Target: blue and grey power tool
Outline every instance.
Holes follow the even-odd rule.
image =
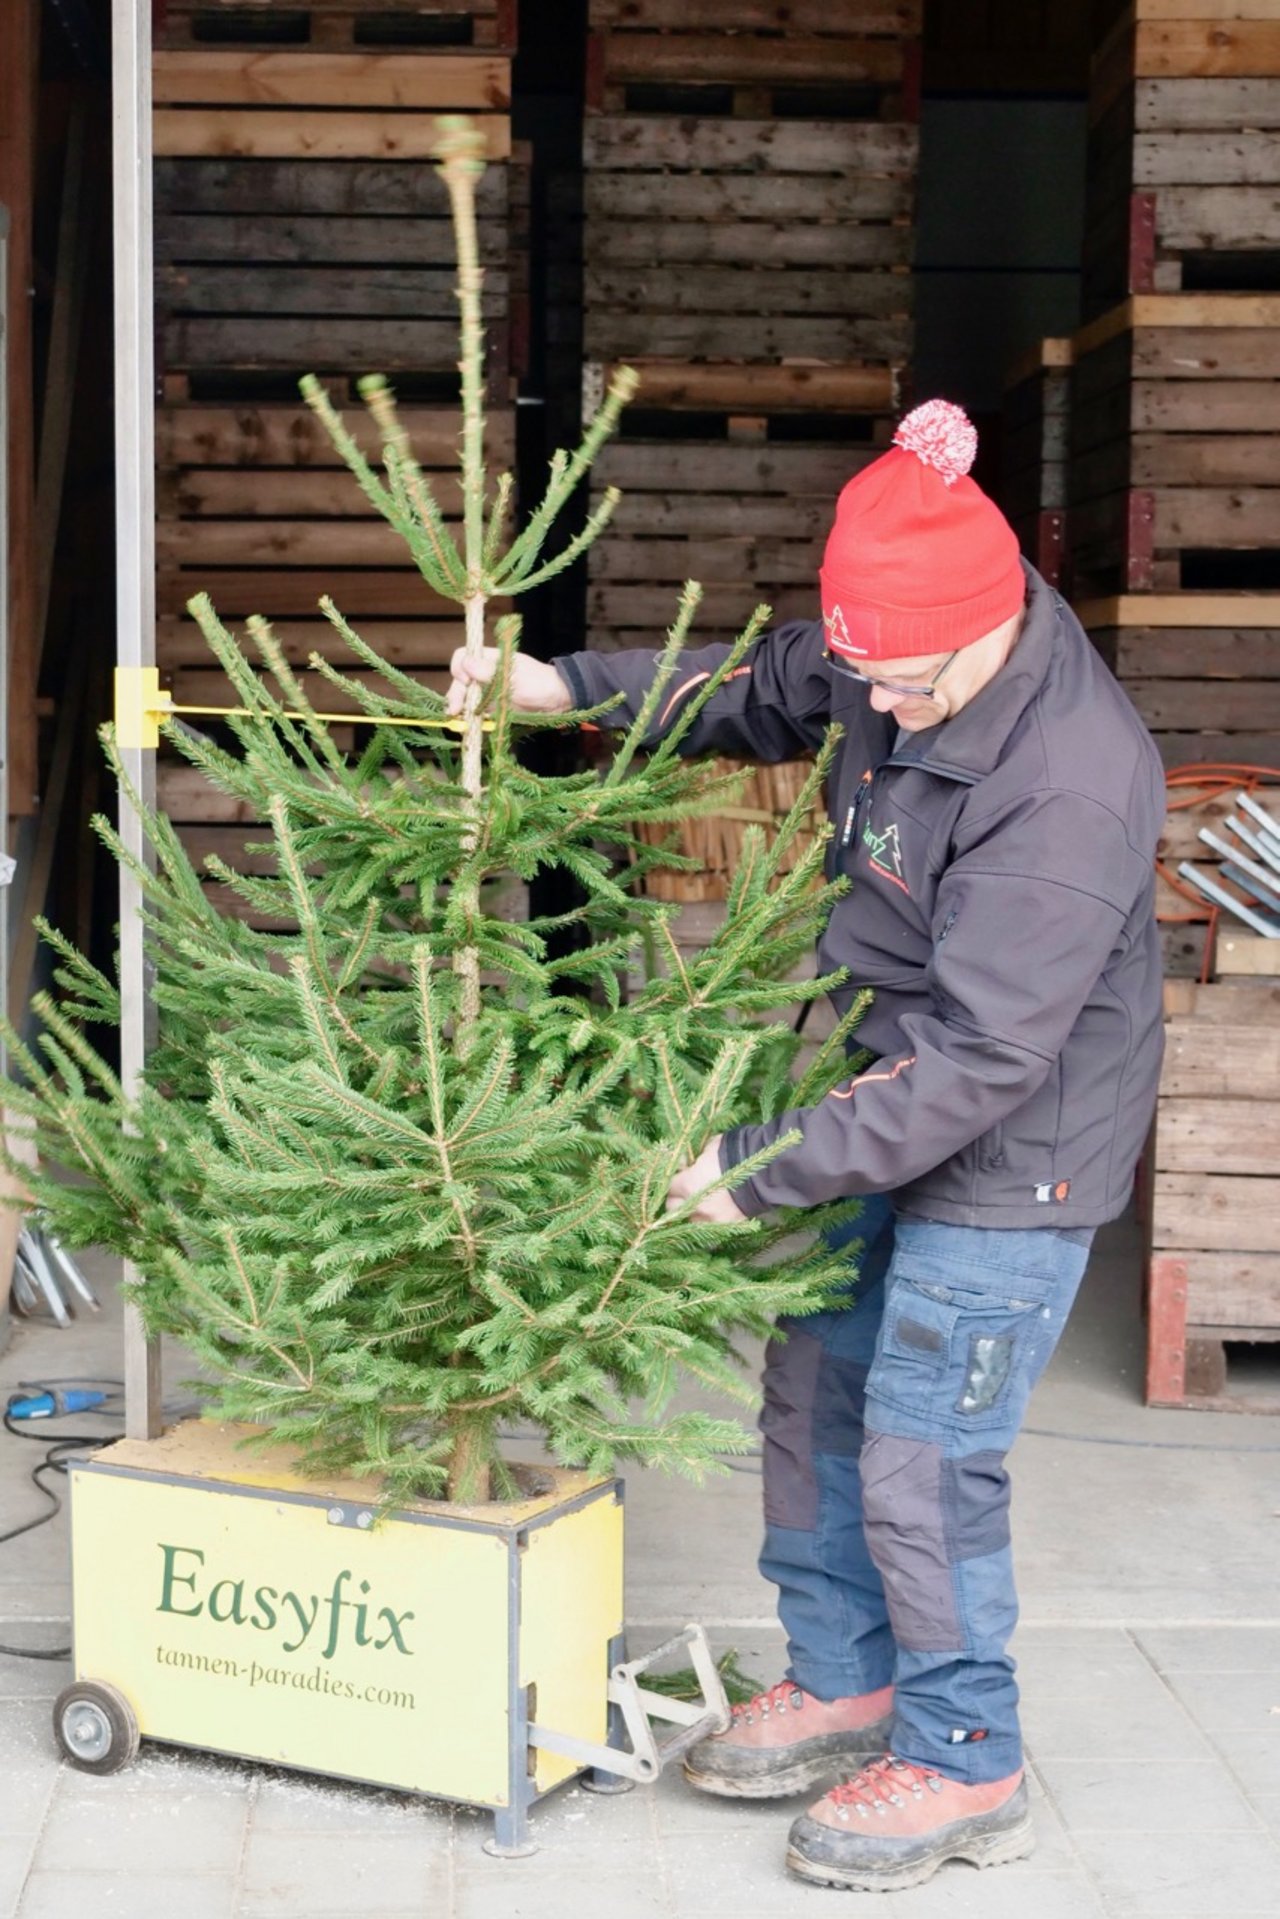
[[[76,1414],[101,1407],[110,1395],[100,1390],[63,1390],[55,1388],[48,1389],[11,1398],[6,1408],[7,1415],[14,1420],[32,1420]]]

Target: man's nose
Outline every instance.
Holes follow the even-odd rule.
[[[907,696],[878,685],[872,687],[870,694],[870,703],[872,710],[882,713],[892,712]]]

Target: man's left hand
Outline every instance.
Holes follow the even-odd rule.
[[[675,1176],[667,1193],[666,1206],[668,1211],[676,1210],[692,1196],[721,1176],[719,1150],[722,1136],[714,1136],[698,1157]],[[693,1209],[690,1217],[698,1222],[728,1224],[742,1222],[746,1217],[728,1191],[721,1189],[707,1194]]]

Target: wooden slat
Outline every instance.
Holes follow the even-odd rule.
[[[1271,434],[1280,432],[1280,382],[1242,378],[1198,379],[1190,380],[1134,380],[1129,393],[1130,427],[1136,432],[1221,432]]]
[[[704,582],[738,582],[759,578],[813,585],[822,556],[822,540],[796,541],[785,539],[652,539],[634,540],[616,537],[603,539],[592,552],[590,566],[592,581],[675,582],[691,578]]]
[[[752,272],[754,262],[767,262],[769,269],[804,266],[829,275],[835,269],[906,264],[911,258],[915,235],[908,225],[860,224],[852,214],[847,225],[833,226],[810,219],[807,225],[794,220],[711,221],[683,218],[669,202],[677,197],[664,186],[658,199],[665,216],[624,225],[592,219],[587,250],[594,269],[661,268],[684,262],[702,269],[713,264]],[[729,184],[755,187],[766,183],[746,182],[729,175],[728,182],[686,180],[672,183],[681,187]],[[653,192],[646,194],[650,214],[655,211]],[[806,198],[802,193],[791,196],[798,206]],[[772,181],[770,187],[797,184]]]
[[[1133,142],[1133,182],[1136,187],[1273,185],[1280,182],[1280,157],[1275,139],[1266,130],[1248,129],[1223,135],[1211,141],[1204,138],[1201,130],[1138,135]],[[1160,209],[1163,224],[1165,208]]]
[[[1157,1124],[1157,1168],[1170,1173],[1220,1173],[1226,1167],[1234,1174],[1273,1178],[1280,1189],[1280,1103],[1274,1100],[1188,1097],[1160,1101]]]
[[[319,600],[327,594],[346,615],[425,616],[448,602],[440,602],[416,572],[365,573],[326,569],[318,572],[288,571],[221,571],[218,575],[162,573],[157,578],[157,614],[180,614],[193,593],[208,588],[220,615],[233,618],[258,613],[268,616],[306,615],[316,618]]]
[[[763,446],[647,441],[615,442],[604,449],[593,467],[593,480],[598,488],[608,485],[663,494],[717,490],[744,493],[781,493],[793,498],[818,495],[830,501],[848,478],[879,456],[879,450],[769,443]]]
[[[647,493],[636,490],[621,501],[614,524],[618,532],[701,537],[745,537],[777,535],[780,509],[777,495],[750,496],[740,492],[667,491]],[[824,537],[830,531],[835,493],[831,491],[811,498],[787,498],[785,508],[787,527],[798,539]]]
[[[1238,434],[1137,433],[1130,439],[1129,483],[1145,487],[1205,487],[1280,486],[1280,442],[1274,434],[1260,431]],[[1275,397],[1280,403],[1280,386]]]
[[[694,632],[707,628],[736,630],[744,626],[758,605],[768,602],[776,619],[819,619],[822,611],[817,579],[812,573],[806,583],[772,586],[767,576],[738,583],[708,582],[703,584],[703,596]],[[628,582],[593,585],[588,588],[588,624],[612,628],[625,626],[663,632],[672,625],[679,603],[679,582],[649,586]]]
[[[748,34],[702,34],[697,33],[611,34],[604,39],[604,75],[611,82],[698,82],[722,85],[783,86],[815,82],[843,86],[869,83],[884,86],[900,84],[904,71],[903,46],[894,40],[811,37],[795,35],[755,37]]]
[[[1280,1016],[1280,984],[1233,981],[1202,983],[1187,981],[1178,983],[1176,994],[1177,1004],[1170,1017],[1182,1020],[1195,1019],[1199,1024],[1231,1027],[1272,1021]]]
[[[1280,295],[1241,293],[1173,293],[1133,295],[1072,336],[1076,363],[1122,333],[1147,333],[1153,351],[1167,350],[1167,343],[1159,338],[1161,330],[1178,329],[1189,343],[1203,343],[1205,355],[1214,352],[1220,359],[1223,343],[1220,339],[1211,345],[1213,335],[1222,329],[1249,329],[1261,334],[1280,327]],[[1237,337],[1229,345],[1234,365],[1245,344]]]
[[[1280,1180],[1196,1173],[1157,1172],[1154,1176],[1153,1245],[1159,1249],[1192,1247],[1207,1251],[1280,1252]]]
[[[1133,57],[1133,74],[1143,77],[1272,77],[1280,75],[1280,19],[1272,17],[1246,20],[1211,20],[1141,21],[1136,29]]]
[[[1272,187],[1242,186],[1171,187],[1160,189],[1158,201],[1159,240],[1162,247],[1178,250],[1234,250],[1269,249],[1280,245],[1280,198]]]
[[[241,159],[234,157],[171,159],[160,158],[155,165],[154,198],[162,229],[165,215],[324,216],[424,217],[448,221],[449,197],[435,166],[407,167],[395,161],[363,160]],[[490,166],[476,182],[477,215],[482,229],[489,220],[506,220],[510,172],[504,167]]]
[[[1206,680],[1183,679],[1166,681],[1141,679],[1125,683],[1125,689],[1148,727],[1154,731],[1217,730],[1227,733],[1273,727],[1280,731],[1280,678],[1260,681],[1224,679]]]
[[[357,270],[354,266],[266,265],[219,263],[162,266],[157,275],[157,304],[165,314],[296,316],[449,318],[456,331],[456,268],[416,268],[387,264]],[[488,318],[505,308],[508,288],[505,270],[488,270],[482,288],[482,310]]]
[[[457,326],[450,320],[348,318],[337,322],[324,316],[275,318],[258,316],[207,317],[179,315],[161,321],[164,359],[171,371],[205,367],[295,370],[307,368],[338,372],[450,370],[457,363]]]
[[[833,244],[839,246],[842,225],[906,219],[914,208],[914,164],[908,160],[895,173],[844,172],[828,177],[810,170],[750,172],[743,171],[709,170],[695,173],[664,173],[657,181],[645,170],[593,173],[584,183],[584,208],[594,242],[612,243],[634,221],[647,244],[650,229],[691,224],[697,227],[754,225],[758,258],[772,260],[770,232],[761,223],[784,226],[797,221],[827,233]]]
[[[730,26],[734,32],[763,31],[829,35],[873,35],[910,36],[920,33],[923,0],[735,0],[730,12],[722,0],[590,0],[590,25],[620,32],[669,29],[692,33]]]
[[[1162,680],[1269,679],[1280,677],[1280,628],[1190,629],[1128,628],[1111,628],[1104,652],[1122,682],[1146,679]]]
[[[1211,1020],[1198,1005],[1195,1013],[1166,1022],[1166,1049],[1160,1084],[1161,1116],[1184,1100],[1198,1104],[1211,1100],[1234,1108],[1274,1101],[1280,1088],[1280,1022],[1273,1018],[1280,1009],[1266,989],[1261,989],[1273,1021],[1245,1024],[1241,1010],[1232,1007],[1232,989],[1219,989],[1217,998],[1229,1001],[1223,1015]],[[1158,1145],[1156,1164],[1172,1168],[1173,1162],[1164,1160]],[[1239,1024],[1229,1023],[1225,1015],[1230,1014]],[[1280,1154],[1274,1169],[1280,1175]],[[1233,1163],[1224,1158],[1222,1166]]]
[[[1280,942],[1257,935],[1220,931],[1215,956],[1216,970],[1222,975],[1252,978],[1280,976]]]
[[[347,470],[194,469],[176,475],[162,473],[158,483],[158,512],[162,519],[290,520],[320,518],[345,521],[378,517]],[[455,474],[428,476],[447,521],[455,524],[461,517],[460,491]]]
[[[181,825],[178,836],[188,857],[199,872],[203,871],[206,858],[215,857],[243,873],[276,877],[279,869],[270,827],[247,824],[202,823]]]
[[[585,347],[589,356],[604,358],[646,353],[673,358],[714,357],[772,359],[806,358],[839,362],[867,357],[900,362],[910,357],[911,323],[906,318],[749,316],[598,313],[588,310],[585,325]],[[335,368],[344,363],[330,355],[325,364]]]
[[[685,314],[740,316],[746,311],[763,319],[775,316],[877,316],[906,314],[912,307],[911,277],[891,272],[796,272],[759,267],[690,266],[606,269],[587,267],[584,286],[586,308],[594,323],[602,324],[606,311],[667,317]]]
[[[254,475],[241,482],[248,494],[258,486],[257,468],[268,467],[337,468],[342,464],[325,428],[302,402],[292,406],[194,404],[159,407],[155,424],[158,467],[242,467]],[[458,409],[403,406],[397,410],[423,468],[456,467],[460,419]],[[493,408],[486,419],[486,449],[492,461],[509,463],[514,456],[514,420],[511,412]],[[343,409],[344,423],[364,453],[377,455],[381,439],[369,413],[362,406]],[[251,512],[252,504],[238,502],[233,510]],[[351,501],[349,511],[359,511],[358,496]],[[347,481],[354,495],[355,481]]]
[[[849,413],[893,413],[899,404],[899,370],[889,366],[823,366],[722,363],[687,364],[646,361],[637,357],[631,362],[641,378],[636,404],[642,407],[703,410],[732,409],[745,412],[830,411]]]
[[[441,617],[394,620],[361,619],[355,623],[358,635],[394,667],[447,667],[453,652],[464,644],[465,630],[454,609],[441,607]],[[272,633],[290,665],[306,665],[314,652],[344,670],[358,664],[341,636],[329,622],[287,619],[272,622]],[[181,667],[209,667],[212,655],[201,631],[193,619],[172,617],[157,621],[157,662],[164,670]],[[257,663],[260,658],[247,634],[240,640],[246,656]]]
[[[1241,486],[1229,489],[1154,489],[1154,541],[1157,548],[1216,548],[1269,547],[1280,545],[1280,498],[1273,489]]]
[[[1187,1258],[1187,1314],[1189,1326],[1224,1328],[1280,1326],[1280,1254],[1196,1253]]]
[[[310,265],[452,265],[455,250],[451,223],[442,205],[439,218],[304,215],[160,213],[155,226],[156,259],[161,267],[200,262],[241,262]],[[480,261],[488,270],[506,264],[510,242],[507,220],[494,216],[477,223]]]
[[[1280,127],[1280,90],[1270,78],[1239,79],[1172,78],[1139,80],[1133,88],[1134,124],[1142,132],[1183,129],[1231,133],[1248,129],[1266,130]]]
[[[506,109],[510,104],[510,61],[500,56],[468,52],[451,54],[358,52],[348,54],[318,51],[227,51],[211,49],[154,52],[152,65],[153,97],[158,106],[178,104],[397,108],[457,111]]]
[[[240,567],[405,567],[406,547],[398,532],[380,520],[309,520],[301,521],[250,519],[218,520],[159,520],[156,530],[157,563],[164,569],[179,566],[189,569]],[[217,585],[216,576],[210,575],[210,591]]]
[[[917,129],[907,124],[846,121],[805,121],[615,116],[587,120],[584,132],[584,163],[588,170],[663,170],[669,167],[718,171],[746,169],[756,172],[822,174],[877,172],[892,175],[915,174],[918,146]]]
[[[238,695],[221,670],[216,668],[181,668],[167,676],[175,705],[231,706],[238,703]],[[298,676],[305,696],[315,711],[349,713],[361,710],[356,702],[341,689],[332,686],[318,674],[303,673]],[[449,684],[449,673],[438,670],[411,670],[411,676],[419,685],[444,694]],[[385,696],[395,697],[381,677],[360,669],[354,669],[346,676]]]
[[[240,157],[271,158],[432,160],[438,135],[434,118],[420,114],[276,109],[158,108],[153,117],[154,151],[157,157]],[[485,135],[487,158],[500,161],[510,156],[510,121],[504,114],[478,115],[476,125]]]
[[[240,829],[253,822],[254,816],[247,804],[214,788],[200,769],[185,764],[161,760],[156,769],[157,804],[166,815],[175,821],[198,820],[240,822]]]
[[[1172,594],[1133,594],[1076,602],[1074,610],[1087,629],[1121,626],[1206,628],[1265,627],[1280,629],[1280,594],[1187,593]]]

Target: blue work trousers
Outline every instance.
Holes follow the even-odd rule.
[[[781,1321],[767,1352],[763,1409],[765,1537],[760,1569],[779,1589],[779,1613],[789,1641],[789,1676],[817,1698],[832,1699],[895,1686],[892,1753],[966,1783],[1003,1779],[1022,1766],[1015,1664],[1006,1650],[1017,1619],[1005,1456],[1021,1425],[1030,1394],[1058,1342],[1086,1265],[1092,1230],[996,1230],[953,1226],[894,1214],[886,1199],[871,1198],[852,1233],[858,1269],[847,1309]]]

